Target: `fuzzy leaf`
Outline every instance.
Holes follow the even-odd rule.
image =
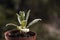
[[[24,20],[20,23],[23,23],[21,24],[22,28],[26,28],[26,20]]]
[[[17,25],[12,23],[8,23],[7,25],[6,23],[6,27],[10,25],[17,26],[19,25]]]
[[[21,17],[22,20],[26,19],[25,18],[25,12],[24,11],[20,11],[19,13]]]
[[[33,20],[33,21],[29,23],[27,27],[28,27],[39,21],[43,20],[41,19],[37,19]]]
[[[21,22],[20,15],[16,13],[19,23],[21,24]]]
[[[27,12],[26,19],[26,21],[28,21],[30,10]]]

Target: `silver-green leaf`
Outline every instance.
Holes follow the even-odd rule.
[[[26,19],[26,21],[28,21],[30,10],[27,12]]]
[[[12,23],[8,23],[7,25],[6,23],[6,27],[10,25],[17,26],[19,25],[17,25]]]
[[[16,13],[19,23],[21,24],[20,15]]]
[[[29,23],[27,27],[28,27],[39,21],[43,20],[41,19],[37,19],[33,20],[33,21]]]

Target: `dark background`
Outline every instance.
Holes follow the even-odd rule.
[[[37,40],[59,40],[53,37],[48,36],[48,34],[45,30],[44,32],[45,28],[41,27],[43,26],[43,23],[48,23],[46,22],[51,23],[56,21],[57,23],[56,19],[57,20],[59,20],[60,16],[60,0],[0,0],[0,40],[4,40],[4,32],[11,29],[15,28],[13,27],[12,27],[8,28],[10,27],[5,28],[5,25],[8,23],[14,23],[19,25],[16,14],[17,13],[20,11],[25,11],[26,12],[30,9],[31,10],[29,20],[28,22],[31,22],[33,19],[40,18],[42,19],[42,22],[38,22],[35,26],[34,24],[32,28],[31,26],[31,30],[32,30],[36,32],[37,34]],[[58,21],[58,22],[59,22],[60,21]],[[34,27],[34,30],[33,29]]]

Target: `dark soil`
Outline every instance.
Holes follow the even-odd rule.
[[[18,30],[12,30],[14,31],[10,31],[8,34],[9,37],[28,37],[36,35],[35,34],[34,32],[30,31],[26,33],[25,32],[21,32]]]

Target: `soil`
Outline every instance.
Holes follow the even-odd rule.
[[[12,30],[14,31],[10,31],[8,34],[9,37],[30,37],[35,35],[36,34],[31,31],[27,32],[28,33],[22,32],[21,32],[18,30]]]

